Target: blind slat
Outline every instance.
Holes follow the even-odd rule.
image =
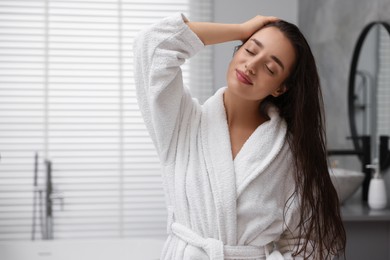
[[[54,238],[120,237],[164,237],[166,230],[165,200],[162,185],[159,160],[138,108],[134,86],[132,41],[140,29],[176,12],[189,12],[192,19],[209,21],[212,13],[203,11],[211,6],[208,0],[195,1],[183,0],[113,0],[71,1],[40,0],[22,1],[15,0],[0,2],[0,196],[0,240],[30,240],[32,227],[33,194],[37,189],[33,187],[34,155],[39,152],[38,187],[42,191],[45,187],[46,159],[52,162],[52,180],[55,191],[64,194],[63,211],[58,200],[54,200]],[[183,66],[184,81],[198,91],[195,95],[201,100],[206,100],[212,90],[210,74],[212,63],[210,50],[206,50],[198,59]],[[45,193],[41,191],[42,202],[35,192],[36,210],[40,209],[39,202],[45,208]],[[35,227],[37,238],[41,238],[38,211],[36,211]],[[195,81],[191,81],[190,73],[203,74],[205,69],[208,73],[205,81],[198,74]]]

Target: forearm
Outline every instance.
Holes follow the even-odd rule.
[[[208,45],[221,43],[231,41],[239,40],[243,41],[247,40],[250,36],[261,28],[268,23],[277,21],[279,19],[277,17],[267,16],[261,16],[259,15],[243,23],[237,24],[224,24],[220,23],[200,22],[192,22],[185,19],[185,22],[189,27],[198,37],[202,41],[204,45]]]
[[[238,40],[243,40],[242,30],[240,28],[240,24],[224,24],[220,23],[200,22],[194,22],[186,21],[186,23],[189,27],[200,39],[205,45],[209,45]]]

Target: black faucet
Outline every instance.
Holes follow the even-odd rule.
[[[379,154],[380,170],[383,171],[387,169],[390,165],[390,159],[389,140],[389,136],[380,136],[379,150]]]
[[[53,235],[52,224],[52,195],[53,191],[52,178],[52,165],[51,161],[47,160],[46,163],[46,195],[45,199],[46,211],[46,225],[45,229],[46,233],[46,239],[51,239],[53,238],[52,233]]]

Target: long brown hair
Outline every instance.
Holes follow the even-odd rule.
[[[295,254],[303,254],[305,259],[311,256],[317,259],[327,259],[331,255],[340,255],[345,253],[346,236],[340,214],[340,209],[338,197],[329,175],[326,147],[325,122],[322,96],[319,77],[314,57],[307,41],[298,28],[292,24],[281,20],[265,25],[277,27],[290,41],[294,47],[296,54],[296,61],[292,72],[285,82],[288,91],[277,98],[270,96],[263,102],[261,108],[270,101],[279,108],[281,117],[286,120],[288,127],[288,141],[294,156],[295,168],[295,177],[296,186],[295,193],[299,196],[300,207],[299,238],[298,245],[304,245],[297,248]],[[285,212],[287,207],[286,203]]]

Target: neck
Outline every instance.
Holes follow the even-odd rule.
[[[260,114],[259,108],[261,101],[250,101],[239,97],[230,92],[227,88],[223,97],[226,112],[227,120],[229,127],[235,126],[244,127],[251,127],[255,128],[267,120]]]

